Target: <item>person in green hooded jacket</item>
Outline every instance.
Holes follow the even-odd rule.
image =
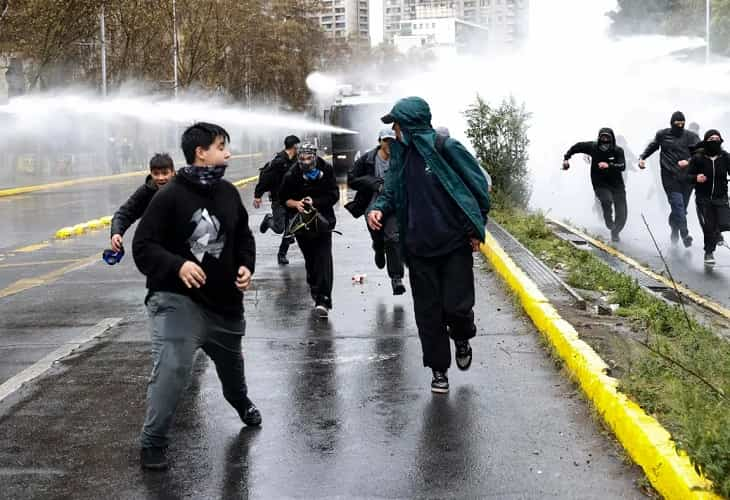
[[[395,213],[397,219],[404,260],[408,267],[417,325],[422,346],[424,366],[432,369],[433,375],[431,386],[433,393],[447,393],[449,389],[447,372],[451,364],[450,338],[454,339],[456,364],[462,370],[468,370],[472,361],[472,348],[469,341],[476,335],[473,309],[474,300],[473,252],[477,252],[485,237],[485,227],[490,206],[487,180],[478,162],[461,143],[451,138],[438,137],[431,124],[431,113],[428,103],[420,97],[408,97],[398,101],[382,122],[393,125],[397,140],[391,146],[390,167],[386,175],[384,190],[368,212],[368,223],[373,230],[381,230],[383,218]]]

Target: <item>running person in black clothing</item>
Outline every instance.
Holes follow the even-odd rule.
[[[230,155],[227,145],[230,136],[222,127],[206,123],[196,123],[185,131],[182,137],[182,148],[189,165],[180,169],[175,178],[153,198],[135,233],[133,248],[135,264],[147,278],[148,295],[145,300],[150,319],[153,365],[147,392],[147,410],[141,438],[141,461],[144,468],[163,469],[168,466],[165,451],[177,404],[189,381],[196,351],[199,347],[213,360],[226,398],[246,425],[259,426],[262,420],[260,412],[248,397],[242,353],[242,338],[245,332],[243,293],[249,286],[255,265],[255,242],[248,225],[248,217],[237,188],[222,178]]]
[[[693,186],[687,180],[687,169],[691,155],[690,148],[700,142],[699,137],[693,132],[684,129],[685,115],[677,110],[672,116],[670,121],[671,127],[657,132],[654,139],[639,157],[639,167],[643,170],[646,166],[646,159],[661,148],[661,155],[660,159],[662,183],[670,206],[669,224],[671,229],[671,243],[677,243],[681,235],[685,248],[691,247],[693,240],[688,230],[686,216]]]
[[[261,171],[258,183],[255,188],[253,205],[257,209],[261,207],[262,197],[266,192],[270,193],[272,213],[265,216],[260,226],[260,232],[264,233],[270,228],[274,233],[283,235],[277,256],[278,264],[283,265],[289,264],[287,254],[289,247],[293,241],[293,237],[287,232],[288,224],[287,210],[279,198],[279,190],[284,177],[288,171],[297,161],[299,138],[293,135],[286,137],[284,143],[285,149],[277,154]]]
[[[627,219],[627,206],[624,180],[622,175],[626,167],[623,148],[617,146],[613,130],[609,128],[602,128],[599,132],[598,141],[580,142],[572,146],[565,154],[562,168],[567,171],[570,167],[570,158],[575,154],[584,154],[591,157],[591,180],[595,194],[600,202],[606,227],[611,231],[611,237],[614,242],[620,241],[619,234],[624,227]]]
[[[302,220],[308,213],[313,215],[312,207],[320,217],[317,222],[305,228],[300,225],[291,228],[305,260],[307,282],[310,287],[311,295],[315,303],[315,314],[325,319],[332,307],[333,269],[332,244],[332,232],[335,228],[336,220],[333,207],[339,199],[340,194],[332,166],[318,156],[316,147],[311,144],[303,144],[299,151],[299,161],[284,177],[278,198],[285,203],[292,217],[303,213]]]
[[[119,209],[114,214],[111,225],[111,249],[115,252],[119,252],[123,246],[123,235],[134,222],[141,218],[155,193],[170,181],[175,174],[173,159],[167,154],[155,154],[150,160],[149,164],[150,172],[145,181]]]
[[[696,205],[698,218],[704,234],[704,265],[711,266],[715,264],[714,252],[718,243],[722,238],[719,227],[720,213],[729,211],[728,204],[728,175],[730,171],[730,155],[722,149],[723,140],[719,131],[712,129],[705,133],[703,142],[699,144],[698,150],[690,162],[688,173],[688,181],[696,186]]]

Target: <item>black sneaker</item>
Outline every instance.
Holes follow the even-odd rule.
[[[706,252],[704,258],[704,264],[707,266],[714,266],[716,262],[714,256],[712,252]]]
[[[166,455],[166,449],[162,447],[145,447],[141,449],[140,458],[142,468],[152,470],[166,470],[169,466],[169,464]]]
[[[611,235],[611,240],[612,242],[617,243],[621,241],[620,238],[619,233],[612,232]]]
[[[405,294],[406,290],[406,289],[403,283],[402,279],[398,278],[396,279],[392,279],[392,283],[393,295],[397,296]]]
[[[676,229],[672,229],[672,230],[670,238],[672,243],[674,244],[678,243],[679,239],[679,231]]]
[[[447,377],[446,372],[444,372],[433,370],[433,377],[431,385],[431,389],[433,393],[445,394],[449,392],[449,382]]]
[[[472,363],[472,349],[470,345],[469,340],[465,340],[461,341],[455,341],[456,351],[455,356],[456,364],[459,369],[464,371],[469,369]]]
[[[375,264],[378,269],[382,269],[385,268],[386,264],[386,259],[384,251],[380,250],[376,250],[374,258]]]
[[[248,426],[260,426],[262,423],[262,417],[260,412],[256,406],[252,402],[246,409],[239,413],[242,421]]]
[[[266,233],[266,232],[270,227],[270,222],[273,218],[273,214],[266,214],[263,219],[261,223],[259,228],[261,233]]]
[[[280,254],[278,254],[277,257],[278,264],[283,266],[289,264],[289,261],[286,255]]]
[[[682,238],[683,239],[683,243],[685,248],[689,248],[692,246],[693,240],[692,236],[688,235],[687,236]]]

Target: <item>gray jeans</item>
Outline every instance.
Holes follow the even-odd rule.
[[[180,397],[190,382],[192,367],[197,349],[201,348],[213,361],[223,388],[223,396],[237,411],[243,409],[248,401],[241,344],[245,329],[245,320],[226,318],[201,306],[185,295],[165,292],[155,292],[148,298],[147,306],[150,322],[153,366],[147,389],[147,411],[141,437],[142,447],[163,447],[168,445],[168,435]]]

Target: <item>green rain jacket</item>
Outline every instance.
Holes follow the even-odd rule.
[[[394,121],[400,125],[402,133],[401,141],[394,141],[391,145],[390,167],[385,178],[384,190],[369,211],[379,210],[385,215],[395,213],[398,221],[401,243],[406,241],[408,207],[406,179],[404,168],[404,161],[406,149],[410,144],[414,145],[424,160],[427,166],[437,177],[446,191],[453,199],[473,225],[475,235],[482,243],[485,238],[485,228],[490,205],[487,181],[478,162],[459,141],[449,138],[444,142],[443,151],[448,158],[448,162],[439,154],[435,147],[436,133],[431,124],[432,117],[428,103],[419,97],[408,97],[398,101],[383,121],[387,123]]]

